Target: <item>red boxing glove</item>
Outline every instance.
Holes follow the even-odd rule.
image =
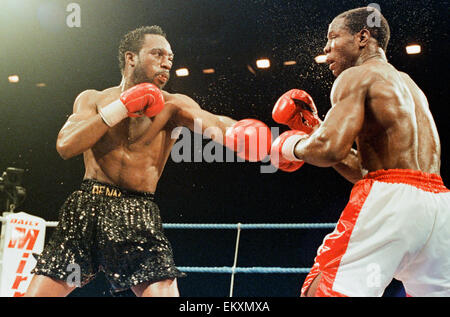
[[[153,86],[152,88],[148,87],[148,90],[149,100],[147,104],[147,107],[144,112],[145,116],[149,117],[153,117],[163,110],[165,103],[162,92],[161,91],[158,87],[152,84],[149,84]],[[152,100],[153,97],[153,102]]]
[[[128,111],[128,116],[133,117],[140,117],[144,114],[148,117],[152,117],[159,113],[163,109],[164,105],[164,101],[162,93],[160,89],[156,85],[149,83],[141,83],[125,91],[120,95],[120,99]]]
[[[144,115],[150,117],[154,116],[162,110],[164,106],[164,101],[162,93],[160,89],[151,83],[141,83],[121,93],[119,99],[100,109],[99,113],[106,124],[111,127],[115,125],[127,117],[140,117]]]
[[[268,155],[271,147],[272,139],[271,132],[268,126],[259,120],[251,119],[245,119],[237,122],[232,127],[227,129],[225,137],[225,146],[226,146],[236,152],[238,156],[252,162],[260,161]]]
[[[308,137],[308,134],[302,131],[296,130],[290,130],[283,133],[278,137],[275,140],[272,144],[271,151],[271,161],[272,165],[284,171],[289,172],[293,172],[297,170],[303,166],[304,162],[296,158],[294,154],[294,149],[296,144],[301,140]]]
[[[287,92],[280,97],[273,108],[272,115],[273,119],[278,123],[288,125],[291,129],[303,131],[309,134],[312,132],[315,126],[319,125],[320,121],[317,113],[317,109],[311,96],[303,90],[293,89]]]

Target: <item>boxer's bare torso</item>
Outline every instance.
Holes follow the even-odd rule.
[[[324,49],[330,69],[336,77],[331,93],[331,108],[322,124],[309,139],[298,144],[295,149],[295,155],[306,162],[318,166],[332,166],[343,176],[351,182],[355,182],[362,178],[366,173],[383,169],[409,169],[438,174],[440,169],[440,140],[425,95],[408,75],[397,70],[387,62],[384,49],[380,47],[378,42],[367,29],[363,28],[358,32],[352,34],[346,23],[346,18],[338,16],[330,23],[327,36],[328,40]],[[352,148],[356,142],[357,151]]]
[[[82,93],[76,100],[74,106],[74,112],[63,127],[58,135],[57,148],[62,157],[67,158],[83,153],[85,168],[84,179],[94,179],[129,189],[140,191],[155,192],[158,182],[176,139],[171,137],[173,129],[178,126],[183,126],[193,129],[194,118],[202,120],[202,129],[217,127],[221,132],[215,140],[221,142],[220,136],[225,134],[226,129],[236,122],[230,118],[214,115],[201,109],[197,103],[187,96],[178,94],[171,94],[163,91],[165,102],[164,109],[156,116],[152,118],[145,117],[127,118],[123,120],[115,126],[110,128],[104,124],[97,111],[117,99],[122,91],[121,87],[117,86],[100,91],[88,90]]]
[[[438,133],[425,95],[408,75],[398,71],[391,64],[379,59],[373,59],[351,69],[347,72],[341,74],[342,78],[337,79],[331,95],[332,104],[334,105],[341,101],[344,94],[351,95],[360,95],[365,101],[361,104],[355,103],[354,107],[362,107],[359,111],[363,113],[355,120],[362,120],[360,130],[356,139],[358,155],[362,169],[370,172],[382,169],[409,169],[438,174],[440,169],[440,145]]]
[[[86,90],[77,97],[74,103],[73,112],[59,132],[56,147],[62,158],[66,159],[82,154],[84,155],[85,171],[84,179],[91,178],[132,190],[154,192],[176,138],[171,138],[172,130],[179,125],[194,130],[194,119],[202,120],[202,130],[211,128],[219,131],[210,137],[221,144],[227,128],[232,126],[236,121],[227,117],[215,115],[204,110],[190,97],[180,94],[172,94],[162,90],[164,101],[164,109],[154,117],[127,117],[110,128],[103,120],[98,111],[120,98],[121,93],[140,83],[151,83],[162,89],[169,79],[169,72],[172,66],[173,54],[169,43],[163,36],[156,34],[144,34],[139,52],[135,53],[127,50],[124,54],[124,66],[122,70],[122,80],[119,86],[108,88],[102,91]]]
[[[155,119],[144,116],[136,118],[128,118],[108,130],[98,142],[84,153],[85,179],[96,179],[100,181],[117,185],[121,187],[154,192],[167,160],[171,149],[176,140],[171,138],[170,124],[166,124],[153,128]],[[95,94],[95,112],[118,98],[121,92],[120,88],[114,87]],[[168,107],[162,112],[169,112]]]

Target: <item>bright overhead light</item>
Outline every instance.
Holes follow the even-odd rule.
[[[19,76],[17,75],[12,75],[8,76],[8,81],[11,83],[18,83],[19,81]]]
[[[46,84],[44,83],[36,83],[36,87],[46,87]]]
[[[186,68],[181,68],[176,70],[176,74],[178,77],[182,77],[190,75],[189,74],[189,70]]]
[[[321,63],[325,63],[326,61],[326,55],[319,55],[315,57],[315,59],[316,63],[321,64]]]
[[[209,69],[203,69],[203,73],[206,74],[211,74],[215,73],[215,69],[211,68],[207,68]]]
[[[286,61],[283,63],[285,66],[289,66],[297,64],[297,62],[293,60],[289,60],[291,61]]]
[[[258,59],[256,62],[256,66],[261,69],[264,68],[269,68],[270,66],[270,60],[265,58],[263,59]]]
[[[406,50],[407,54],[419,54],[421,51],[421,46],[417,44],[414,44],[406,46]]]

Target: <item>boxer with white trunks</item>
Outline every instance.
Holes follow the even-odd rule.
[[[441,153],[439,136],[425,95],[408,75],[397,70],[387,62],[385,53],[390,35],[388,23],[378,10],[374,12],[380,17],[380,25],[368,27],[368,17],[376,9],[363,7],[347,11],[337,16],[329,26],[327,43],[324,49],[330,69],[336,78],[331,93],[332,106],[322,123],[318,118],[312,100],[305,92],[291,91],[282,96],[274,107],[273,116],[275,121],[286,124],[292,129],[280,135],[272,145],[272,162],[283,170],[293,172],[306,163],[321,167],[332,167],[354,184],[348,204],[342,213],[334,231],[325,237],[317,253],[314,264],[301,289],[301,296],[381,296],[393,278],[401,280],[408,296],[450,296],[450,193],[440,177],[440,157]],[[310,108],[311,118],[303,115],[305,103]]]

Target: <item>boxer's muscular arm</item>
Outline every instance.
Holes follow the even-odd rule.
[[[336,164],[332,166],[337,172],[351,183],[355,183],[363,178],[366,172],[362,169],[357,151],[356,149],[352,148],[347,156],[343,160]],[[320,125],[313,129],[315,131]],[[319,119],[320,124],[323,122]]]
[[[215,115],[200,108],[200,106],[194,100],[187,96],[180,94],[170,94],[164,93],[164,97],[166,101],[166,104],[172,104],[176,106],[177,110],[173,117],[173,122],[178,126],[184,126],[195,132],[200,132],[204,135],[221,144],[224,144],[224,138],[227,128],[233,126],[236,122],[235,120],[225,116]]]
[[[343,72],[337,79],[334,84],[331,94],[332,107],[320,127],[308,138],[298,143],[295,148],[294,152],[296,157],[310,164],[322,167],[334,166],[342,161],[348,160],[347,166],[355,166],[356,161],[350,156],[352,146],[362,127],[364,119],[364,110],[365,100],[370,80],[367,75],[361,69],[354,67]],[[345,162],[338,166],[344,168]]]
[[[56,146],[57,151],[63,159],[68,159],[84,152],[90,148],[106,133],[109,128],[104,122],[97,111],[96,100],[99,92],[92,90],[88,90],[81,93],[74,102],[73,113],[67,120],[58,135]]]

